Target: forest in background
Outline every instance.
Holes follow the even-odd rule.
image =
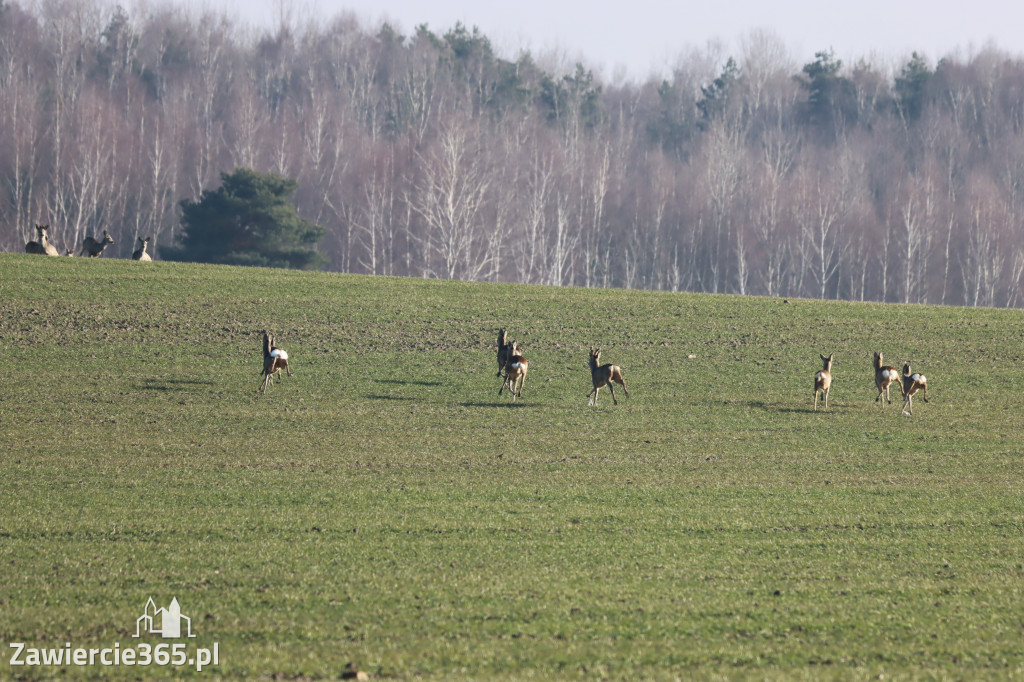
[[[751,33],[733,55],[714,45],[681,53],[668,77],[606,84],[584,64],[546,64],[544,55],[499,56],[481,32],[458,24],[440,34],[423,25],[404,36],[385,23],[369,29],[347,14],[260,32],[219,14],[196,15],[165,4],[126,10],[94,0],[45,0],[33,5],[0,0],[0,250],[21,252],[38,222],[51,224],[50,238],[62,251],[105,229],[117,240],[107,255],[130,256],[136,236],[152,236],[151,253],[177,242],[181,204],[219,186],[221,173],[245,167],[299,180],[295,200],[300,215],[328,230],[320,245],[333,271],[419,277],[880,301],[1018,307],[1024,305],[1024,59],[992,48],[930,62],[916,53],[895,64],[845,63],[826,49],[801,66],[770,33]]]

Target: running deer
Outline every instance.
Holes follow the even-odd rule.
[[[263,333],[263,352],[264,362],[261,374],[264,378],[261,388],[263,393],[265,393],[268,385],[273,385],[273,375],[276,373],[280,379],[282,369],[286,370],[288,377],[292,376],[289,367],[287,352],[273,345],[274,343],[273,337],[265,330]]]
[[[899,373],[893,366],[882,366],[883,358],[881,353],[875,352],[873,363],[875,371],[875,381],[878,392],[876,399],[876,403],[881,400],[883,392],[888,403],[892,403],[889,393],[889,387],[895,381],[903,395],[903,389],[902,385],[899,381]]]
[[[816,412],[819,393],[820,392],[824,401],[824,410],[829,409],[827,404],[831,381],[831,369],[834,358],[834,353],[827,357],[823,355],[819,354],[824,364],[822,369],[815,373],[814,378],[814,409]]]
[[[506,366],[508,363],[509,353],[511,346],[507,342],[507,330],[503,328],[499,330],[497,341],[497,354],[498,370],[497,377],[501,377],[506,370]]]
[[[528,368],[528,362],[526,358],[522,356],[522,350],[517,341],[513,341],[508,347],[508,360],[505,366],[505,377],[499,392],[499,397],[507,385],[515,402],[516,397],[521,397],[521,393],[525,380]]]
[[[142,238],[137,236],[137,241],[140,245],[139,248],[134,251],[132,256],[133,260],[147,262],[152,260],[146,249],[151,237]]]
[[[87,236],[83,241],[83,247],[78,255],[88,255],[88,257],[98,257],[108,245],[113,244],[114,240],[109,235],[105,229],[103,232],[103,239],[98,241],[91,236]]]
[[[619,383],[627,398],[629,395],[624,383],[620,367],[610,363],[600,366],[600,348],[591,348],[589,354],[589,366],[592,374],[593,390],[587,394],[591,399],[588,405],[596,407],[600,388],[607,386],[611,392],[613,403],[617,405],[612,382]]]
[[[39,241],[30,241],[25,244],[25,252],[32,254],[55,256],[59,256],[58,250],[48,239],[48,235],[49,225],[35,225],[39,237]]]
[[[920,390],[923,394],[923,400],[928,403],[927,394],[927,380],[924,375],[917,373],[912,374],[909,363],[906,363],[903,368],[902,387],[905,400],[903,407],[903,414],[910,416],[912,413],[912,396]]]

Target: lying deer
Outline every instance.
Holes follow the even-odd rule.
[[[612,383],[619,383],[627,398],[629,395],[624,383],[620,367],[610,363],[603,365],[599,365],[601,348],[591,348],[589,354],[589,365],[592,374],[593,390],[586,395],[592,398],[588,405],[596,406],[598,398],[598,392],[602,387],[607,386],[611,392],[613,404],[617,404]]]
[[[917,373],[911,374],[910,363],[906,363],[903,368],[902,387],[905,400],[903,407],[903,414],[910,416],[912,413],[912,396],[920,390],[923,394],[923,400],[928,403],[927,394],[927,380],[924,375]]]
[[[263,350],[264,362],[261,374],[264,378],[261,388],[263,393],[265,393],[268,385],[273,385],[273,375],[276,373],[280,379],[282,369],[286,370],[288,377],[293,376],[289,368],[287,352],[273,345],[273,339],[266,330],[263,334]]]
[[[528,362],[522,355],[522,351],[517,341],[513,341],[508,347],[508,360],[505,366],[505,377],[499,392],[499,397],[506,386],[508,386],[514,402],[517,397],[521,397],[521,393],[525,380],[528,368]]]
[[[25,252],[32,254],[55,256],[59,256],[58,250],[48,239],[48,235],[49,225],[37,225],[35,226],[38,233],[39,241],[30,241],[25,244]]]
[[[142,238],[137,236],[137,241],[140,245],[140,247],[134,251],[132,256],[133,260],[147,262],[152,260],[146,249],[151,237]]]
[[[501,377],[506,370],[506,366],[508,363],[509,353],[511,346],[507,342],[507,330],[503,328],[499,330],[497,341],[497,352],[498,372],[496,376]]]
[[[824,401],[824,410],[829,409],[827,404],[831,381],[831,368],[834,357],[834,353],[827,357],[819,354],[824,364],[822,369],[815,373],[814,378],[814,408],[815,412],[820,391]]]
[[[98,241],[91,236],[87,236],[83,241],[83,247],[79,254],[82,255],[86,254],[90,257],[98,257],[107,246],[114,243],[114,240],[109,236],[108,232],[104,229],[102,241]]]
[[[899,373],[893,366],[882,366],[883,358],[881,353],[875,352],[873,363],[875,371],[875,381],[878,392],[878,396],[876,396],[876,402],[880,402],[883,392],[886,399],[890,405],[892,402],[889,395],[889,387],[895,381],[900,389],[902,396],[903,390],[902,384],[899,381]]]

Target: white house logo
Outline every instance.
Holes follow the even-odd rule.
[[[9,666],[44,667],[62,668],[68,666],[113,666],[138,667],[151,666],[182,668],[188,667],[198,673],[210,665],[219,666],[219,643],[213,641],[212,646],[200,647],[184,642],[167,642],[151,643],[143,641],[127,645],[117,642],[107,646],[75,647],[70,641],[55,647],[34,647],[25,642],[9,642],[9,648],[13,650],[9,662]],[[135,639],[147,635],[159,635],[164,639],[194,638],[189,617],[182,615],[178,600],[174,597],[168,607],[159,609],[150,597],[145,605],[143,615],[138,618]],[[150,677],[150,673],[139,673],[140,676]]]
[[[134,637],[139,637],[145,634],[158,634],[165,638],[195,637],[191,629],[191,619],[181,614],[180,605],[175,597],[167,608],[157,608],[151,596],[145,606],[143,615],[137,619],[137,628]]]

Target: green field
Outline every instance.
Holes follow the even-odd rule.
[[[0,255],[0,638],[4,651],[0,677],[335,679],[350,660],[376,679],[1019,679],[1024,676],[1024,454],[1020,386],[1024,376],[1024,312],[463,283],[178,264]],[[177,597],[197,636],[188,647],[219,646],[219,663],[198,673],[187,667],[11,667],[10,641],[38,648],[136,646],[136,621],[149,597],[162,607]],[[916,398],[912,418],[875,402],[871,352],[928,375],[930,403]],[[520,341],[531,364],[521,402],[498,395],[495,335],[503,325]],[[588,407],[587,348],[601,345],[603,361],[621,365],[631,397]],[[259,396],[260,332],[268,327],[289,353],[294,373]],[[836,354],[829,411],[812,412],[812,376],[830,351]]]

